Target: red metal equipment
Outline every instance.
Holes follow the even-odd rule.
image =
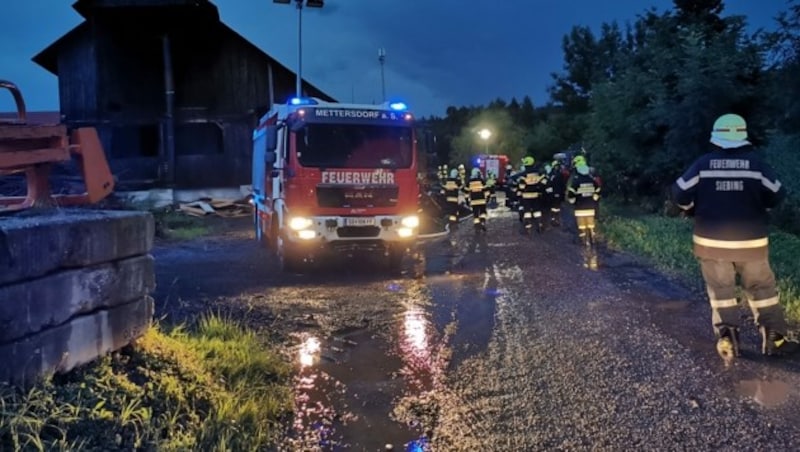
[[[73,131],[68,135],[66,126],[62,124],[46,125],[27,124],[27,115],[24,101],[20,91],[16,85],[8,81],[0,80],[0,86],[10,91],[16,104],[17,112],[17,120],[0,120],[0,176],[25,172],[27,187],[27,196],[4,196],[0,193],[0,212],[20,210],[31,207],[42,207],[93,204],[107,197],[114,190],[114,180],[95,128],[80,128]],[[69,162],[74,156],[78,158],[86,190],[81,194],[52,194],[49,177],[52,164]]]

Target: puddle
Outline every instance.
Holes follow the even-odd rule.
[[[452,279],[447,280],[429,281],[429,285],[435,287],[434,292],[442,295],[435,296],[434,315],[434,323],[438,331],[451,330],[448,340],[452,353],[451,366],[456,366],[465,359],[483,351],[487,348],[493,333],[495,319],[496,299],[504,294],[503,288],[498,286],[496,269],[485,269],[482,284],[476,281],[475,286],[458,284],[464,290],[456,290],[456,281]]]
[[[386,450],[390,444],[393,450],[423,450],[425,432],[423,422],[417,421],[414,412],[397,413],[396,407],[402,400],[421,399],[430,392],[439,373],[438,346],[430,320],[423,308],[411,307],[397,320],[396,344],[392,344],[366,330],[354,330],[323,341],[315,337],[305,337],[297,351],[298,364],[301,368],[295,387],[296,416],[287,446],[290,450]],[[396,415],[403,418],[396,420]]]
[[[753,399],[757,403],[762,406],[767,408],[779,406],[788,400],[790,393],[790,385],[784,382],[776,380],[768,380],[754,379],[740,381],[736,386],[737,393],[741,396]]]

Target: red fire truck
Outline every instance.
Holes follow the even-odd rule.
[[[492,173],[497,177],[497,183],[501,185],[505,184],[506,174],[506,167],[510,161],[506,155],[492,155],[482,154],[475,157],[475,166],[479,168],[485,179],[490,171]]]
[[[413,116],[402,102],[369,105],[332,103],[313,98],[294,98],[286,104],[276,106],[262,118],[253,135],[253,203],[255,207],[254,222],[256,238],[275,252],[284,271],[299,271],[307,264],[319,260],[327,253],[379,252],[386,256],[390,267],[398,269],[405,253],[417,238],[420,219],[417,212],[419,191]]]

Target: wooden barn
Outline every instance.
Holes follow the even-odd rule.
[[[251,133],[259,117],[267,111],[273,102],[285,102],[295,94],[296,74],[275,60],[220,21],[217,7],[207,0],[78,0],[72,6],[86,20],[33,58],[36,63],[58,76],[61,115],[64,123],[71,127],[89,125],[97,128],[120,189],[174,188],[181,189],[236,187],[250,183]],[[303,94],[329,100],[333,98],[304,81]]]

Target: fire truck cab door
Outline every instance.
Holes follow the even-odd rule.
[[[278,155],[276,148],[278,144],[278,128],[273,125],[267,125],[254,141],[253,172],[252,183],[253,181],[253,192],[257,203],[263,206],[267,210],[271,209],[273,195],[272,184],[272,174],[277,163]]]
[[[495,158],[487,158],[486,161],[486,176],[490,173],[494,174],[496,177],[500,174],[499,159]]]

